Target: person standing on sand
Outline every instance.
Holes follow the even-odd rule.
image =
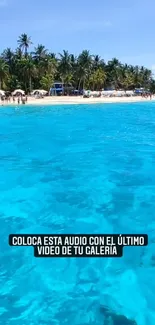
[[[25,97],[22,97],[21,102],[22,100],[22,104],[25,104]]]
[[[13,95],[13,103],[15,103],[15,97]]]
[[[1,97],[2,105],[3,107],[4,104],[4,96]]]
[[[20,103],[20,98],[18,96],[18,106]]]

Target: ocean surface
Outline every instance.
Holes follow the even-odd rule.
[[[155,102],[150,102],[141,103],[59,106],[34,107],[32,106],[0,108],[0,274],[0,325],[6,325],[139,325],[155,325],[155,319]],[[149,247],[125,247],[123,258],[34,258],[32,247],[9,247],[8,242],[9,233],[75,233],[140,233],[147,233],[149,237]]]

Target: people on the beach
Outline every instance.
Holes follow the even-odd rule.
[[[4,104],[5,97],[3,96],[1,96],[2,107]]]
[[[142,92],[141,95],[142,98],[149,98],[149,96],[151,101],[152,97],[152,93],[150,92]]]
[[[26,95],[18,94],[18,96],[16,95],[14,95],[9,92],[5,92],[5,94],[0,96],[1,105],[3,106],[5,104],[7,105],[11,103],[15,104],[16,103],[17,103],[19,107],[20,104],[27,104],[28,100],[31,102],[31,99],[27,98],[29,97]],[[154,97],[152,92],[148,90],[144,90],[140,92],[138,98],[140,95],[142,99],[147,100],[152,100]],[[93,97],[104,97],[102,93],[102,91],[98,91],[98,94],[95,96]],[[88,94],[84,94],[83,98],[89,98],[90,96],[89,92],[86,93]],[[42,98],[41,96],[40,99]],[[110,97],[109,95],[108,97]],[[112,97],[114,97],[113,95]],[[116,97],[118,97],[117,95]],[[122,97],[124,97],[123,95]],[[50,101],[49,102],[50,104]]]
[[[8,104],[12,102],[14,103],[12,104],[15,104],[17,100],[18,105],[22,103],[23,104],[24,104],[28,101],[28,97],[26,96],[19,96],[17,97],[13,95],[12,96],[6,93],[6,95],[2,96],[0,96],[0,98],[2,106],[4,105],[4,103]]]
[[[26,98],[22,96],[21,98],[22,104],[25,104],[26,99],[24,99]]]

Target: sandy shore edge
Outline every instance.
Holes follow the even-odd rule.
[[[118,97],[106,98],[102,97],[98,98],[90,98],[76,97],[63,96],[59,97],[45,97],[42,99],[37,99],[30,97],[28,97],[28,103],[27,101],[26,105],[69,105],[89,104],[106,103],[128,103],[145,102],[149,102],[151,101],[150,98],[132,97]],[[1,106],[18,106],[17,102],[13,103],[12,102],[10,103],[5,103],[2,105],[1,103]],[[153,98],[152,96],[152,101],[154,101],[155,99],[155,95]],[[21,103],[20,106],[23,106]]]

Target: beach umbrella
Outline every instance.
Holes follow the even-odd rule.
[[[39,94],[44,95],[48,93],[48,92],[44,90],[37,89],[33,91],[32,91],[31,95],[34,95]]]
[[[5,92],[2,90],[0,90],[0,96],[5,96]]]
[[[31,93],[31,95],[36,95],[34,94],[39,93],[39,91],[37,88],[35,91],[34,89]]]
[[[42,94],[45,95],[49,92],[45,90],[41,90]]]
[[[11,94],[14,96],[19,95],[25,95],[25,91],[24,91],[20,89],[18,89],[14,90],[15,91]]]

